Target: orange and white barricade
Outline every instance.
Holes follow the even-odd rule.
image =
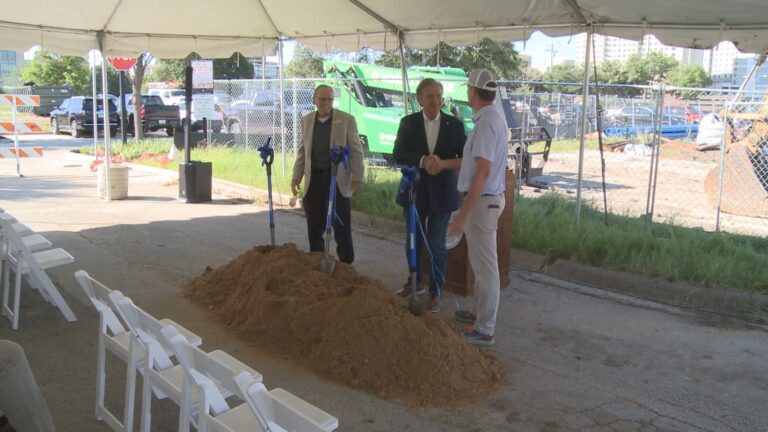
[[[0,94],[0,106],[13,106],[13,111],[12,122],[0,122],[0,133],[14,134],[14,149],[4,148],[0,149],[0,158],[16,157],[17,174],[21,176],[19,159],[22,157],[42,157],[42,147],[23,148],[19,148],[18,133],[25,133],[40,132],[41,128],[37,123],[31,122],[17,122],[17,113],[18,107],[31,107],[40,105],[40,95],[26,95]]]

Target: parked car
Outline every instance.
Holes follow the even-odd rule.
[[[171,88],[173,89],[149,89],[147,93],[148,95],[159,96],[162,100],[165,105],[178,105],[185,101],[185,89]]]
[[[85,133],[93,133],[93,97],[75,96],[64,100],[59,107],[51,112],[51,127],[54,134],[58,134],[62,131],[70,132],[71,136],[76,138]],[[119,124],[119,118],[115,104],[108,99],[110,134],[115,134]],[[103,129],[104,110],[104,103],[102,98],[97,98],[96,102],[97,118],[100,119],[99,127]]]
[[[151,131],[164,130],[168,136],[173,136],[175,130],[180,128],[180,111],[179,106],[169,105],[165,105],[161,98],[155,95],[142,95],[142,107],[140,111],[140,116],[144,131]],[[126,128],[129,132],[133,132],[134,124],[135,109],[133,102],[132,95],[125,95],[127,122]],[[118,102],[118,109],[120,107]]]
[[[627,105],[617,108],[607,110],[604,119],[604,127],[652,126],[655,124],[656,112],[653,106],[634,104],[636,105]],[[678,110],[668,107],[662,108],[661,125],[678,125],[687,123],[685,114]]]
[[[223,109],[223,119],[226,130],[230,133],[254,133],[271,134],[279,131],[281,122],[280,107],[280,91],[267,90],[258,92],[249,100],[238,100]],[[286,130],[289,134],[293,129],[294,117],[298,120],[305,115],[313,111],[315,107],[312,103],[312,89],[298,89],[296,96],[297,104],[293,105],[294,96],[292,90],[284,90],[284,106],[283,113]]]
[[[697,106],[689,105],[674,105],[666,108],[673,116],[685,118],[685,123],[699,123],[705,115]]]

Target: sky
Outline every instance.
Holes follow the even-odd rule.
[[[575,41],[575,37],[570,36],[556,37],[551,37],[539,32],[534,32],[527,42],[515,42],[515,49],[520,53],[531,56],[531,66],[538,69],[543,70],[549,67],[551,60],[558,58],[562,58],[571,60],[575,60],[575,54],[576,50]]]

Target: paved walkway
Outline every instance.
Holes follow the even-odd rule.
[[[93,419],[97,319],[71,274],[81,267],[114,289],[120,289],[155,316],[173,318],[202,336],[205,349],[224,349],[264,374],[267,387],[282,387],[338,416],[341,431],[768,431],[768,334],[763,330],[713,316],[693,313],[513,271],[511,287],[502,293],[497,343],[492,352],[510,369],[510,384],[497,394],[476,404],[456,409],[411,410],[401,404],[388,401],[321,379],[257,346],[248,346],[181,295],[180,285],[206,268],[223,264],[255,244],[268,244],[269,233],[265,208],[217,196],[213,203],[190,205],[176,201],[177,185],[171,175],[133,169],[130,179],[130,199],[106,204],[95,197],[95,176],[82,161],[70,157],[64,150],[53,150],[44,159],[23,161],[24,178],[15,177],[15,161],[0,160],[0,206],[77,257],[76,263],[50,272],[80,320],[69,324],[30,290],[24,293],[20,331],[13,332],[6,321],[0,322],[0,338],[12,339],[24,345],[60,431],[105,431],[109,428]],[[402,241],[356,231],[357,269],[395,289],[408,273],[402,255]],[[306,249],[303,217],[296,212],[280,211],[277,216],[277,241],[293,242]],[[108,364],[108,401],[113,408],[121,407],[123,364],[111,358]],[[160,431],[175,431],[178,411],[170,402],[154,402],[153,429]],[[445,308],[444,319],[449,319],[452,308]]]

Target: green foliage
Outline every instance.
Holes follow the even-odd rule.
[[[559,65],[555,65],[544,74],[544,80],[552,82],[578,83],[583,81],[583,67],[569,64],[561,64]],[[545,85],[544,87],[547,91],[567,93],[580,93],[583,86],[579,85],[575,86],[564,86],[560,85],[556,86],[552,85]]]
[[[158,61],[147,75],[145,80],[151,82],[170,82],[183,83],[185,67],[190,64],[191,59],[189,55],[186,59],[158,59]]]
[[[521,60],[512,43],[506,42],[500,43],[484,37],[478,44],[462,47],[455,47],[443,43],[439,44],[439,59],[440,66],[461,68],[467,71],[478,68],[486,68],[490,70],[500,79],[513,79],[519,76],[521,69]],[[438,66],[438,47],[431,49],[423,50],[407,48],[404,52],[407,66]],[[398,49],[384,52],[376,61],[378,65],[390,67],[400,67],[400,57]]]
[[[323,76],[323,57],[314,53],[310,48],[298,43],[294,51],[294,56],[290,63],[286,67],[285,72],[286,76],[298,78],[315,78]]]
[[[610,214],[608,227],[604,225],[602,211],[589,206],[583,208],[581,223],[577,228],[574,221],[575,205],[572,200],[551,193],[539,198],[522,198],[515,204],[515,218],[513,226],[513,245],[534,252],[547,253],[554,258],[569,259],[595,266],[664,278],[673,282],[688,282],[714,288],[735,288],[756,292],[768,292],[768,239],[713,233],[656,222],[649,230],[642,218]]]
[[[682,87],[706,87],[711,85],[712,81],[702,66],[695,64],[677,66],[669,72],[669,83],[672,85]],[[680,96],[686,99],[693,99],[697,97],[698,92],[692,91],[675,92]]]
[[[626,82],[630,84],[648,84],[658,79],[659,77],[666,76],[668,72],[678,66],[678,61],[672,56],[665,55],[661,52],[656,51],[652,51],[643,56],[639,54],[633,54],[624,65],[624,69],[626,73]]]
[[[75,94],[86,94],[91,92],[89,68],[87,61],[83,57],[71,56],[56,56],[40,48],[35,54],[34,59],[27,63],[24,67],[21,74],[21,80],[24,82],[33,82],[37,85],[43,86],[60,85],[71,85]]]
[[[146,81],[153,82],[172,82],[183,84],[184,80],[185,68],[191,65],[192,60],[202,59],[196,53],[192,53],[183,59],[160,59],[149,74],[147,74]],[[254,70],[253,65],[241,53],[236,53],[228,58],[213,59],[213,69],[214,79],[254,79]]]

